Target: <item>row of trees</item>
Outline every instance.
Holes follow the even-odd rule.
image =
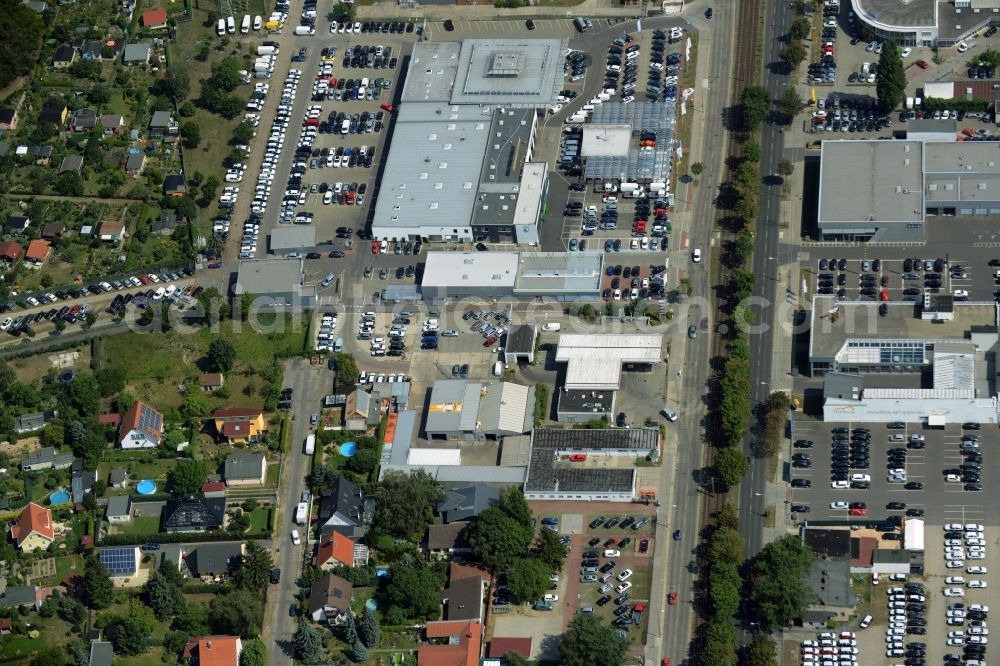
[[[814,562],[815,556],[802,542],[798,536],[789,534],[769,543],[760,551],[750,566],[750,607],[761,629],[768,631],[773,629],[791,625],[800,620],[807,605],[814,595],[805,580],[805,575]]]
[[[739,533],[739,521],[735,510],[731,504],[725,503],[717,517],[716,524],[706,540],[708,615],[706,623],[701,626],[703,648],[700,658],[704,666],[736,666],[737,658],[734,619],[740,607],[742,581],[740,573],[745,545]]]

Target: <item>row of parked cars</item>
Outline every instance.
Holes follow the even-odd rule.
[[[369,22],[331,21],[330,33],[338,34],[369,33],[390,33],[395,34],[412,33],[415,26],[413,22]]]
[[[945,613],[948,632],[946,643],[949,649],[962,648],[962,655],[954,652],[944,655],[945,666],[984,666],[989,663],[986,657],[989,632],[987,624],[989,607],[982,604],[964,604],[966,595],[988,587],[987,581],[971,577],[987,574],[987,568],[979,563],[967,567],[964,560],[985,560],[987,544],[984,525],[975,523],[949,523],[944,525],[944,543],[946,567],[953,570],[965,568],[964,575],[954,574],[945,578],[944,596],[951,600]]]

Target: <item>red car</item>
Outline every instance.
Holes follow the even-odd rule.
[[[615,537],[610,537],[604,542],[604,546],[605,548],[609,548],[617,543],[617,538]]]
[[[668,604],[671,605],[676,605],[677,601],[677,594],[675,591],[671,591],[668,595]]]
[[[142,275],[138,278],[143,285],[148,285],[150,282],[149,278],[145,275]]]
[[[485,340],[483,344],[484,347],[489,347],[496,343],[498,339],[498,338],[494,336]]]
[[[373,241],[372,244],[371,248],[372,254],[376,254],[375,255],[379,254],[380,248],[380,243],[377,241]]]
[[[849,515],[854,516],[866,516],[868,510],[864,508],[851,508],[849,511]]]
[[[916,65],[922,69],[926,69],[925,70],[929,68],[929,64],[925,61],[922,59],[920,59],[916,61]]]
[[[394,108],[391,104],[384,102],[380,105],[381,109],[387,112],[392,113],[394,109]]]
[[[887,290],[883,289],[880,294],[880,300],[884,302],[889,300],[889,294]]]

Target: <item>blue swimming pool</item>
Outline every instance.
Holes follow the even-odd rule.
[[[136,486],[136,491],[141,495],[150,495],[156,492],[156,483],[152,480],[141,480]]]
[[[356,454],[357,450],[357,446],[355,442],[346,442],[340,446],[340,454],[345,457],[351,458]]]
[[[64,490],[58,490],[49,495],[49,501],[50,505],[58,505],[67,503],[70,501],[70,497],[69,493]]]

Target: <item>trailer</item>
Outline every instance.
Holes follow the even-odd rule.
[[[295,520],[296,524],[304,525],[308,522],[309,514],[309,504],[305,502],[299,502],[296,509]]]

